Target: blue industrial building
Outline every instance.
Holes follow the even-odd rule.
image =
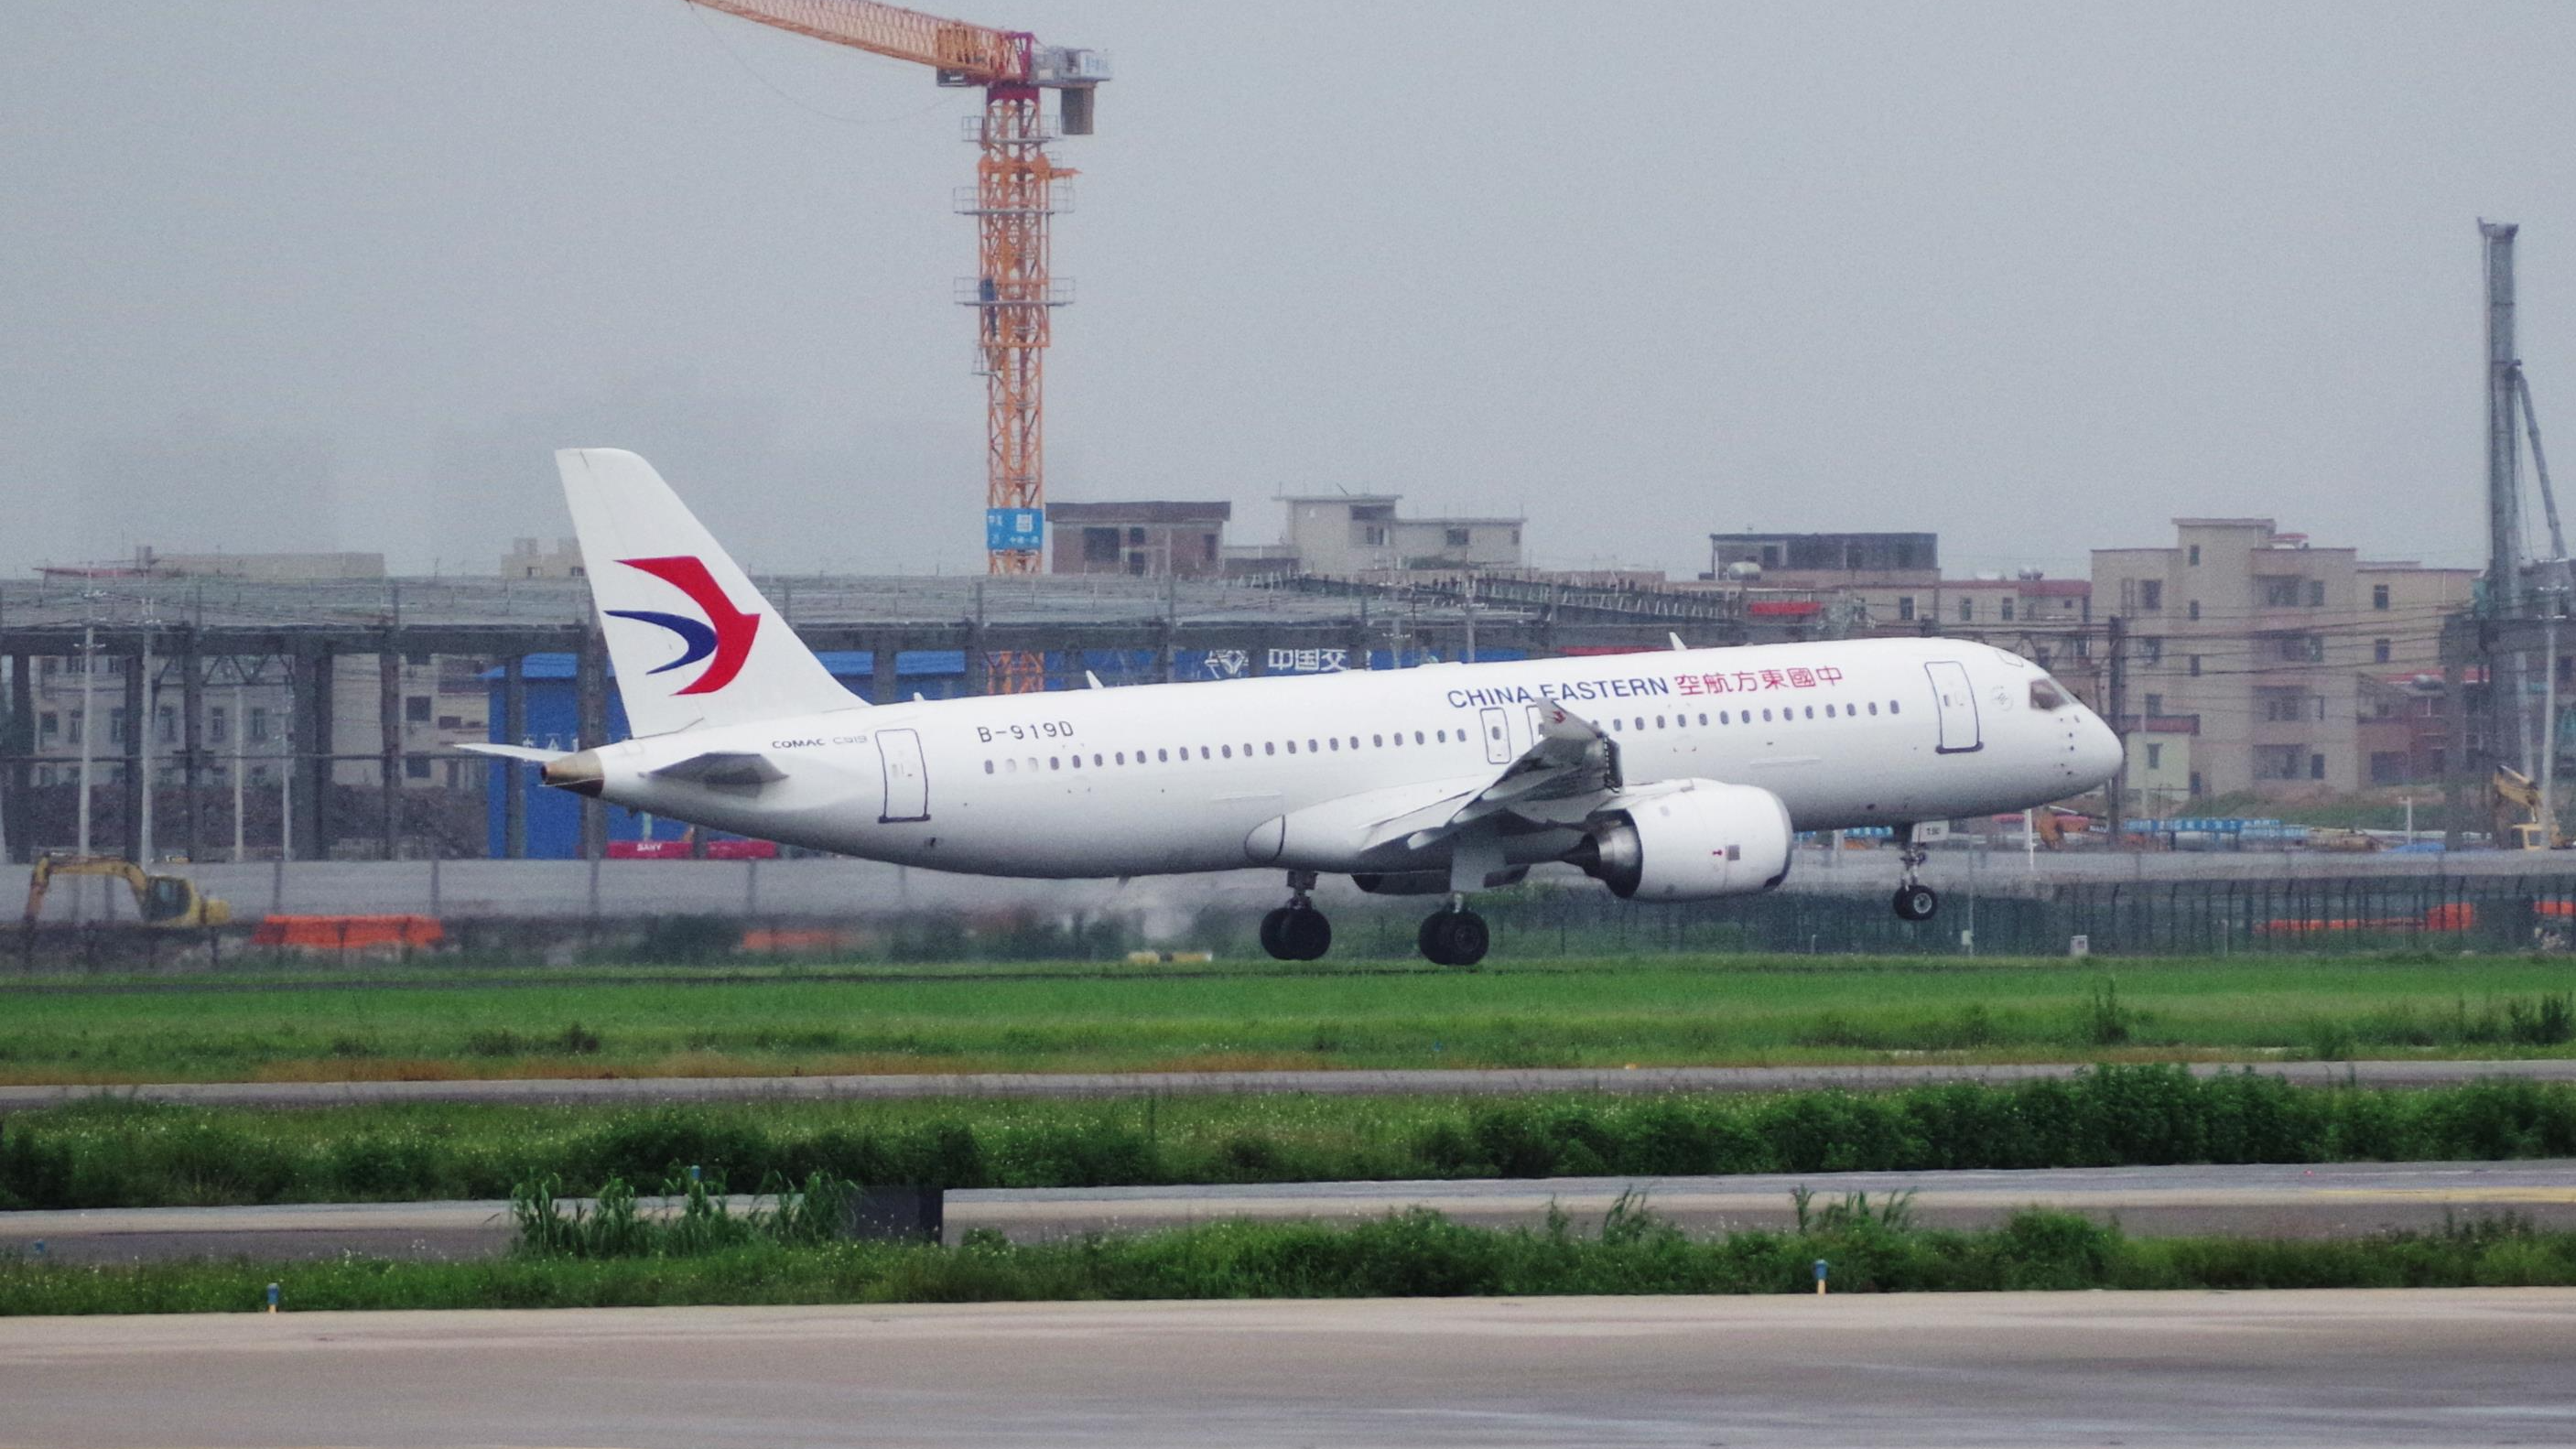
[[[492,741],[565,751],[579,747],[579,718],[575,655],[555,653],[527,655],[522,664],[525,730],[520,740],[504,739],[506,681],[503,669],[486,671]],[[513,774],[524,800],[526,847],[529,858],[573,859],[580,855],[581,798],[540,786],[535,768],[504,769],[497,762],[487,773],[487,841],[492,858],[507,854],[506,800]],[[1277,675],[1339,672],[1354,666],[1350,651],[1331,649],[1272,649],[1257,671],[1245,650],[1180,651],[1174,656],[1173,677],[1181,681],[1238,678],[1258,672]],[[1086,669],[1108,685],[1152,682],[1160,678],[1160,655],[1150,650],[1049,653],[1047,659],[1050,688],[1079,687]],[[899,696],[946,700],[966,693],[966,658],[963,651],[909,650],[898,653],[896,673]],[[609,840],[648,839],[678,839],[687,827],[614,805],[607,807]],[[858,697],[865,698],[873,675],[872,651],[835,651],[817,656]],[[628,728],[620,697],[612,687],[607,697],[607,727],[611,741],[627,738]],[[1389,669],[1399,663],[1389,651],[1370,653],[1366,668]],[[1524,658],[1520,650],[1493,650],[1478,653],[1487,662]],[[1407,654],[1404,665],[1432,662],[1429,655]]]

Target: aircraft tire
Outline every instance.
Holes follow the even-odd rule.
[[[1895,912],[1901,920],[1920,921],[1932,919],[1938,911],[1938,895],[1930,888],[1919,884],[1900,887],[1895,896]]]
[[[1489,933],[1483,920],[1473,912],[1442,910],[1425,918],[1418,932],[1417,944],[1422,955],[1434,964],[1446,966],[1472,966],[1482,960],[1489,946]]]
[[[1279,907],[1265,914],[1259,924],[1259,940],[1264,951],[1275,959],[1285,960],[1298,959],[1290,954],[1285,941],[1284,928],[1291,911],[1289,907]]]
[[[1273,950],[1274,955],[1286,960],[1311,961],[1322,958],[1330,949],[1332,933],[1329,921],[1323,913],[1310,907],[1286,908],[1277,933],[1278,945]]]
[[[1478,965],[1486,955],[1490,942],[1489,930],[1482,918],[1474,912],[1462,910],[1451,914],[1448,939],[1448,965],[1463,967]]]

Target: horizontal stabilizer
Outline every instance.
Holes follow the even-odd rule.
[[[510,760],[541,765],[560,758],[571,752],[563,750],[529,747],[487,742],[464,742],[456,747],[463,751]]]
[[[648,772],[656,778],[683,780],[713,786],[756,787],[786,778],[785,772],[765,756],[756,752],[713,751],[698,754]]]

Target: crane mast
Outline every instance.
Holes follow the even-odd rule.
[[[984,88],[985,110],[968,121],[968,137],[980,147],[976,186],[958,196],[958,209],[977,219],[978,274],[960,284],[958,300],[977,313],[977,370],[986,380],[988,421],[985,538],[989,574],[1028,574],[1040,571],[1044,541],[1043,356],[1051,341],[1051,311],[1069,300],[1050,272],[1050,220],[1061,200],[1060,182],[1076,173],[1055,164],[1045,148],[1058,134],[1086,135],[1092,132],[1093,88],[1110,77],[1105,58],[1090,50],[1039,45],[1029,33],[996,30],[867,0],[691,0],[701,7],[820,40],[931,67],[940,85]],[[1043,669],[1034,657],[998,656],[1003,691],[1041,686]],[[1061,127],[1048,122],[1041,105],[1043,90],[1060,93]]]

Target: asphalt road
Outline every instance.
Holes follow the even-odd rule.
[[[2073,1210],[2141,1235],[2344,1237],[2391,1229],[2432,1229],[2449,1220],[2513,1213],[2553,1227],[2576,1228],[2576,1160],[2547,1162],[2216,1166],[2022,1171],[1827,1174],[1645,1179],[1614,1178],[959,1191],[947,1195],[947,1238],[982,1226],[1026,1242],[1099,1231],[1143,1231],[1227,1218],[1350,1220],[1426,1205],[1460,1221],[1492,1226],[1541,1223],[1553,1202],[1583,1222],[1596,1222],[1622,1191],[1641,1191],[1652,1210],[1697,1233],[1792,1224],[1792,1190],[1807,1186],[1825,1202],[1859,1190],[1878,1198],[1911,1189],[1917,1222],[1946,1228],[1992,1225],[2023,1206],[2042,1205]],[[497,1254],[513,1235],[507,1203],[487,1201],[0,1213],[0,1247],[81,1263],[206,1256],[290,1260],[362,1255],[441,1259]]]
[[[1713,1068],[1273,1071],[1091,1074],[958,1074],[258,1083],[0,1086],[0,1111],[27,1110],[100,1096],[213,1106],[308,1107],[364,1103],[461,1102],[533,1105],[782,1099],[1097,1098],[1146,1096],[1300,1094],[1357,1096],[1490,1095],[1553,1092],[1777,1092],[1826,1088],[1881,1090],[1944,1082],[2003,1082],[2068,1078],[2088,1068],[2077,1063]],[[2414,1087],[2448,1085],[2486,1078],[2576,1082],[2576,1059],[2543,1060],[2193,1063],[2195,1076],[2253,1069],[2303,1084]]]
[[[627,1445],[647,1449],[838,1446],[1872,1445],[2438,1445],[2566,1443],[2576,1439],[2576,1290],[2423,1290],[2372,1292],[1150,1303],[843,1308],[496,1311],[0,1321],[0,1441],[49,1449],[206,1446]]]

